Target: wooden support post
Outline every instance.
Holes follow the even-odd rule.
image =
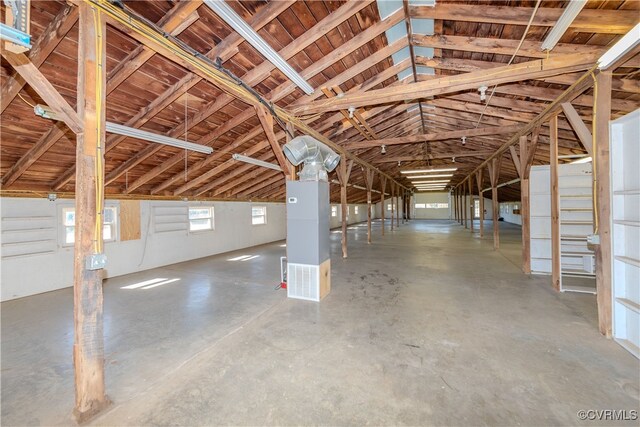
[[[468,213],[468,200],[466,192],[467,192],[467,187],[465,183],[464,182],[462,186],[463,196],[463,207],[464,227],[468,229],[468,223],[467,219]]]
[[[491,184],[492,194],[493,222],[493,236],[494,250],[499,250],[499,212],[498,191],[497,187],[500,171],[502,157],[498,157],[491,160],[488,165]]]
[[[347,160],[343,157],[338,167],[337,172],[338,177],[341,186],[340,190],[341,200],[341,212],[342,234],[341,238],[343,258],[347,258],[348,255],[347,250],[347,211],[348,207],[347,202],[347,186],[353,165],[353,160],[349,160],[347,166]]]
[[[399,228],[400,222],[400,195],[401,195],[400,191],[400,187],[397,187],[396,200],[396,228]]]
[[[364,169],[364,174],[365,184],[367,192],[367,243],[370,244],[372,240],[372,226],[371,222],[372,216],[372,190],[374,178],[374,169]]]
[[[480,212],[479,225],[480,238],[483,238],[484,234],[484,220],[485,216],[484,211],[484,197],[482,193],[483,179],[483,170],[481,169],[476,172],[476,180],[479,196],[479,208]]]
[[[381,174],[380,176],[381,190],[381,232],[382,236],[384,236],[385,230],[385,202],[386,180],[387,180],[386,176]]]
[[[596,210],[598,215],[597,232],[601,242],[596,248],[595,254],[596,262],[596,283],[599,331],[608,338],[612,336],[612,291],[611,287],[612,277],[611,265],[612,261],[610,218],[611,214],[610,173],[610,147],[609,122],[611,115],[611,100],[612,78],[611,71],[603,71],[596,76],[596,80],[593,131],[595,137],[594,158],[594,178],[596,182]]]
[[[103,252],[102,219],[104,195],[104,174],[105,112],[106,64],[105,45],[106,29],[104,16],[87,2],[79,2],[79,41],[78,45],[77,114],[85,132],[77,134],[76,165],[76,189],[74,263],[74,339],[75,401],[74,416],[79,423],[83,423],[108,406],[109,400],[105,394],[104,361],[102,269],[87,269],[87,262],[92,255]]]
[[[469,213],[470,219],[470,230],[472,234],[474,231],[474,211],[473,190],[473,175],[469,176],[468,184],[470,199]]]
[[[462,224],[462,220],[461,201],[461,189],[459,188],[458,187],[456,192],[457,204],[457,216],[458,222],[461,226]]]
[[[457,220],[457,190],[458,189],[454,188],[452,193],[451,194],[452,209],[453,213],[452,219],[455,220]]]
[[[391,209],[391,214],[390,229],[392,232],[394,228],[395,214],[395,209],[394,205],[395,195],[395,184],[392,182],[390,187],[391,191],[391,197],[390,201]]]
[[[560,229],[560,205],[558,183],[558,119],[556,114],[550,118],[550,182],[551,204],[551,234],[552,286],[556,291],[560,291],[561,271],[561,252]]]
[[[522,271],[526,274],[530,274],[530,208],[529,201],[530,197],[529,176],[528,172],[530,168],[527,164],[528,154],[528,137],[525,135],[520,137],[519,146],[520,144],[520,154],[519,161],[515,162],[520,166],[517,167],[521,181],[520,186],[521,204],[520,208],[521,216],[522,254]],[[512,157],[516,147],[511,145],[512,151]]]

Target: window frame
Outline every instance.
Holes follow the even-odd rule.
[[[252,226],[266,225],[267,223],[267,206],[265,205],[252,205],[251,208],[251,220]],[[262,208],[263,210],[263,214],[259,216],[255,216],[254,213],[254,209],[256,208]],[[263,218],[263,222],[255,222],[256,217],[257,218]]]
[[[75,213],[76,209],[75,205],[61,205],[61,221],[59,221],[60,229],[59,235],[61,247],[73,247],[75,243]],[[103,243],[110,243],[120,241],[120,230],[119,205],[104,205],[104,211],[111,210],[115,213],[113,215],[114,221],[107,223],[103,222]],[[67,225],[66,220],[66,213],[70,211],[73,212],[74,218],[74,225]],[[107,239],[104,238],[104,232],[107,227],[111,229],[112,238]],[[69,228],[73,229],[73,239],[71,242],[67,241],[67,231]]]
[[[213,205],[206,205],[202,206],[188,206],[187,210],[188,228],[189,233],[197,233],[213,231],[215,230],[215,210]],[[209,228],[193,229],[192,226],[192,220],[202,220],[205,219],[209,220]],[[191,210],[205,210],[205,209],[209,211],[209,216],[205,218],[191,218]]]
[[[338,216],[338,206],[336,205],[331,205],[331,217],[333,218],[337,218]]]

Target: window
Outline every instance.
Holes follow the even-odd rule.
[[[359,207],[357,206],[355,206],[354,209],[354,213],[357,215],[359,211]]]
[[[115,241],[117,236],[117,207],[105,207],[103,213],[103,240],[106,242]],[[69,245],[73,244],[75,240],[75,208],[63,208],[64,245]]]
[[[336,205],[332,205],[331,208],[331,217],[337,217],[337,214],[338,210]]]
[[[431,209],[448,209],[449,205],[448,203],[426,203],[425,206],[426,208]]]
[[[252,225],[257,225],[266,224],[266,219],[267,221],[266,215],[267,213],[266,206],[253,206],[252,209]]]
[[[392,210],[392,206],[394,206],[392,204],[388,204],[387,206],[387,210],[390,211]]]
[[[415,206],[416,209],[422,209],[426,208],[426,207],[425,203],[416,203]]]
[[[479,207],[480,202],[477,198],[475,201],[474,199],[474,216],[475,218],[479,218],[480,216],[480,205]]]
[[[189,207],[189,231],[196,231],[213,230],[214,226],[214,207]]]

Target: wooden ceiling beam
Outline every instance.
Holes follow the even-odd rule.
[[[364,93],[360,92],[340,98],[334,98],[327,100],[314,102],[293,110],[299,114],[308,114],[326,111],[331,111],[352,106],[359,107],[371,105],[377,105],[423,98],[477,88],[480,84],[491,85],[505,83],[509,83],[552,75],[588,69],[595,63],[594,55],[567,55],[503,66],[493,69],[490,77],[485,71],[478,71],[452,76],[447,76],[435,79],[397,87],[374,90]]]
[[[43,32],[39,38],[34,43],[32,48],[29,53],[28,57],[35,67],[39,68],[58,45],[78,20],[78,8],[70,5],[65,5]],[[23,88],[27,81],[17,72],[7,78],[6,82],[2,87],[0,94],[0,114],[2,114],[8,106]]]
[[[457,3],[436,3],[435,7],[425,6],[410,6],[410,13],[413,18],[421,18],[443,20],[527,26],[535,8],[529,7],[495,6],[484,4],[463,4]],[[585,8],[578,15],[569,28],[577,32],[616,34],[625,34],[637,23],[637,15],[630,11],[621,10],[589,9]],[[550,27],[554,26],[564,11],[564,8],[552,8],[542,7],[537,9],[532,24],[534,26]]]
[[[493,69],[504,65],[503,63],[468,59],[458,58],[429,58],[418,56],[416,60],[418,64],[436,69],[463,72],[468,72]],[[619,78],[614,80],[613,84],[614,90],[633,93],[640,93],[640,82],[632,79],[623,79]],[[546,77],[537,80],[555,84],[560,84],[568,86],[572,85],[580,76],[580,72]],[[619,100],[618,110],[633,111],[633,102],[629,101]],[[530,86],[543,91],[547,88]],[[592,102],[588,105],[584,103],[585,107],[592,106]],[[555,91],[562,92],[561,90],[553,89]]]
[[[353,143],[348,145],[349,149],[364,148],[369,148],[372,146],[386,145],[411,144],[422,143],[430,141],[434,141],[452,139],[457,139],[463,136],[469,137],[487,135],[496,135],[516,132],[522,127],[517,125],[507,127],[495,126],[471,129],[465,129],[449,132],[431,133],[420,135],[395,138],[373,140]]]

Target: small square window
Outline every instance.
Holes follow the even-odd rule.
[[[357,215],[359,212],[359,208],[360,207],[356,206],[354,208],[354,213]]]
[[[103,211],[103,241],[106,242],[115,241],[117,236],[117,208],[112,206],[113,207],[105,207]],[[75,208],[63,208],[64,245],[72,245],[75,241]]]
[[[267,220],[267,211],[266,206],[252,206],[252,225],[259,225],[266,224]]]
[[[426,207],[425,203],[416,203],[415,206],[416,209],[424,209]]]
[[[214,226],[214,207],[189,207],[189,231],[200,231],[213,230]]]
[[[331,208],[331,217],[337,217],[338,210],[336,205],[332,205]]]

